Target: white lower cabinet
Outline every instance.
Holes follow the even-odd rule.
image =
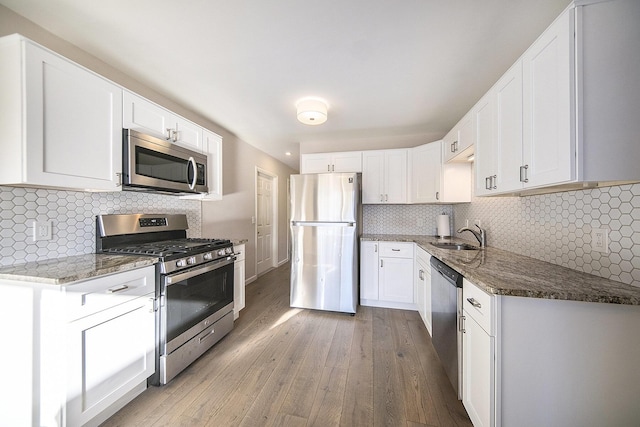
[[[416,310],[414,292],[414,243],[398,242],[380,242],[362,241],[361,248],[360,305],[370,306]]]
[[[238,245],[234,245],[234,252],[236,255],[236,260],[234,264],[234,320],[238,319],[240,310],[242,310],[245,306],[245,244],[240,244]]]
[[[155,346],[155,323],[153,293],[146,297],[142,297],[70,323],[67,327],[67,365],[66,426],[78,426],[90,423],[96,425],[103,421],[115,411],[101,414],[131,392],[141,391],[146,388],[146,379],[155,372],[154,350]]]
[[[495,426],[495,367],[495,329],[492,319],[494,306],[492,297],[482,291],[465,279],[463,285],[463,314],[464,318],[463,327],[463,378],[462,401],[475,427],[484,427]]]
[[[415,277],[416,303],[419,313],[430,335],[432,335],[432,321],[431,298],[431,270],[430,263],[431,255],[420,247],[416,247]]]
[[[155,292],[155,266],[140,268],[62,285],[48,285],[37,283],[0,280],[0,322],[13,322],[15,331],[6,337],[16,344],[10,356],[2,361],[10,366],[3,377],[3,388],[10,391],[11,399],[0,400],[0,424],[16,426],[87,426],[99,425],[147,388],[147,378],[155,373],[156,317],[154,300]]]
[[[527,427],[550,426],[636,426],[640,417],[640,406],[637,401],[640,394],[640,371],[634,368],[640,358],[640,341],[636,328],[640,321],[640,306],[564,300],[492,295],[465,279],[463,285],[463,404],[475,426],[512,426]]]

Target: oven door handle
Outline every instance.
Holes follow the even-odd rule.
[[[235,256],[230,256],[221,261],[214,261],[205,265],[203,267],[181,273],[166,276],[165,280],[167,286],[175,284],[196,276],[206,273],[233,263],[235,262],[236,258]]]

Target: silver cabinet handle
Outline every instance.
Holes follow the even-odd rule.
[[[173,142],[177,142],[178,140],[178,131],[176,130],[172,130],[173,138],[172,137]]]
[[[388,194],[385,194],[385,202],[389,201],[388,200]]]
[[[107,293],[116,293],[124,291],[130,288],[126,285],[122,285],[114,288],[107,289]]]
[[[462,333],[466,333],[465,323],[466,319],[466,317],[461,315],[459,325],[459,329]]]
[[[485,189],[487,190],[491,190],[491,178],[490,176],[485,178]]]
[[[439,200],[439,192],[436,192],[436,200]]]
[[[455,141],[451,143],[450,145],[451,147],[450,146],[450,150],[453,154],[455,151]]]
[[[328,164],[327,167],[327,171],[330,172],[331,171],[330,167],[331,169],[331,165]]]
[[[331,171],[334,172],[335,170],[335,165],[331,165]]]
[[[166,128],[167,134],[166,140],[171,140],[172,138],[172,131],[174,131],[170,128]]]
[[[116,185],[118,187],[122,186],[122,173],[116,173],[117,180]]]
[[[380,202],[384,202],[384,195],[382,194],[380,194]]]
[[[482,307],[480,302],[479,302],[473,298],[467,298],[467,300],[472,306],[476,308],[480,308]]]
[[[378,251],[378,246],[376,243],[374,246],[374,252],[377,253]]]
[[[527,183],[528,183],[528,179],[527,175],[528,165],[525,165],[520,167],[520,182]]]
[[[497,175],[493,175],[492,177],[492,181],[493,185],[492,184],[492,189],[497,189]]]
[[[392,251],[397,252],[401,251],[399,250],[401,249],[396,249],[392,248]]]
[[[382,269],[383,265],[383,261],[381,258],[380,262],[380,266]]]
[[[419,279],[423,281],[424,279],[424,270],[420,269],[419,272]]]

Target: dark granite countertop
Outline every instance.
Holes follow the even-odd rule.
[[[147,266],[153,265],[159,260],[154,257],[147,257],[120,255],[92,254],[81,255],[61,258],[57,258],[8,266],[0,268],[0,280],[20,281],[26,283],[35,283],[53,285],[64,285],[73,282],[118,272],[121,272]]]
[[[477,250],[454,250],[440,249],[428,243],[439,240],[434,236],[391,235],[367,234],[362,236],[360,240],[413,242],[423,249],[459,272],[470,281],[489,293],[499,295],[592,302],[634,305],[640,305],[640,287],[630,285],[574,270],[547,262],[491,247]],[[470,243],[459,239],[453,239],[454,241]]]

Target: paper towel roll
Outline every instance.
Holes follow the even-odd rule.
[[[449,216],[444,214],[437,216],[437,234],[441,237],[450,236],[450,227]]]

